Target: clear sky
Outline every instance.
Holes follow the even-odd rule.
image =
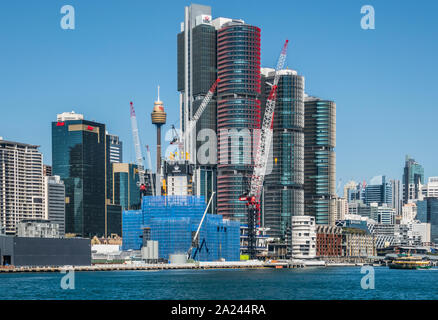
[[[247,23],[259,26],[262,31],[262,66],[274,67],[285,38],[291,41],[286,64],[306,77],[306,93],[333,100],[337,103],[337,177],[343,184],[352,178],[358,182],[383,173],[392,178],[401,178],[405,154],[409,154],[424,166],[426,176],[438,175],[436,127],[438,112],[435,96],[437,92],[438,1],[410,1],[382,0],[308,1],[284,0],[270,1],[248,0],[200,0],[194,2],[212,6],[213,18],[220,16],[244,19]],[[56,114],[72,110],[84,114],[87,119],[105,123],[109,131],[120,136],[124,143],[124,161],[135,161],[129,118],[129,102],[133,101],[136,108],[142,143],[151,145],[155,153],[155,132],[150,117],[158,83],[168,116],[164,131],[179,123],[179,100],[176,84],[176,35],[179,31],[187,1],[108,0],[104,1],[75,0],[29,1],[18,0],[0,2],[0,135],[5,139],[41,145],[46,164],[51,164],[51,121],[56,120]],[[61,7],[67,4],[75,7],[75,30],[64,30],[60,28]],[[375,30],[361,30],[361,6],[371,4],[375,10]]]

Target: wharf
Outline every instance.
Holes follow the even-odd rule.
[[[89,266],[77,266],[35,267],[0,267],[0,273],[28,273],[59,272],[67,270],[73,270],[77,272],[108,271],[147,271],[170,270],[185,270],[208,269],[251,269],[274,268],[302,268],[306,266],[298,263],[282,262],[278,262],[272,263],[260,261],[240,261],[238,262],[206,262],[177,264],[145,264],[141,263],[121,264],[97,264]]]

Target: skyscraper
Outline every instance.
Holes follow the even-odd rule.
[[[23,219],[44,219],[44,193],[43,170],[43,155],[38,151],[39,146],[16,142],[8,141],[0,139],[0,226],[6,234],[15,235],[17,224]]]
[[[107,134],[107,140],[108,138],[107,145],[108,149],[109,147],[109,159],[110,163],[123,163],[123,144],[120,140],[118,136],[110,134]]]
[[[121,206],[122,210],[134,210],[140,208],[141,202],[140,191],[138,187],[139,177],[137,165],[133,164],[123,163],[114,163],[112,166],[112,193],[110,196],[114,204]],[[149,182],[147,190],[150,191],[151,187]]]
[[[388,205],[388,206],[392,207],[392,187],[389,181],[388,182],[384,174],[383,176],[377,176],[371,179],[369,184],[366,185],[365,190],[365,204],[369,205],[374,202],[380,206],[384,204]]]
[[[400,180],[390,180],[392,195],[392,205],[391,205],[396,211],[396,215],[400,216],[402,213],[402,202],[400,192],[401,191],[400,184]]]
[[[44,179],[45,186],[45,190],[44,194],[45,198],[44,205],[45,203],[45,218],[51,222],[59,225],[59,235],[64,237],[65,233],[65,187],[63,182],[59,176],[45,176]]]
[[[406,155],[405,165],[404,169],[403,178],[403,203],[406,204],[411,200],[416,200],[420,198],[421,192],[421,186],[424,182],[424,171],[423,167],[412,158]]]
[[[273,139],[271,147],[272,163],[272,172],[265,177],[265,181],[263,201],[263,218],[264,226],[270,228],[269,235],[283,240],[292,238],[287,234],[291,229],[292,216],[304,216],[304,77],[299,75],[294,70],[281,70],[278,84],[273,131]],[[266,82],[273,83],[275,73],[274,69],[262,68],[262,86],[266,100],[271,88]]]
[[[246,208],[245,203],[239,201],[239,196],[248,190],[250,178],[253,172],[253,150],[251,140],[254,130],[260,128],[260,102],[259,97],[261,93],[260,72],[260,31],[258,27],[249,25],[240,20],[223,19],[217,21],[218,34],[217,47],[217,60],[218,76],[221,80],[218,85],[217,92],[218,99],[217,114],[217,129],[219,133],[218,142],[218,195],[217,205],[219,214],[238,219],[242,222],[247,223]]]
[[[186,129],[186,125],[198,109],[201,103],[211,86],[217,78],[217,32],[216,28],[212,23],[211,7],[197,4],[192,4],[185,8],[185,18],[181,26],[181,31],[177,37],[178,63],[178,90],[180,94],[180,127],[183,133]],[[193,180],[193,194],[202,195],[207,202],[214,191],[217,191],[217,145],[202,135],[197,138],[201,131],[217,136],[217,123],[216,118],[217,106],[216,93],[210,101],[197,123],[196,127],[184,143],[184,149],[187,155],[183,154],[180,160],[188,160],[195,164]],[[196,151],[207,141],[212,144],[205,161],[200,162]],[[216,196],[209,209],[210,213],[216,213]]]
[[[431,242],[438,244],[438,198],[434,197],[427,197],[421,201],[417,201],[417,214],[416,218],[422,223],[430,223],[430,227],[431,229],[430,233],[431,237]]]
[[[56,122],[52,122],[52,150],[53,174],[59,176],[65,183],[66,203],[65,232],[87,237],[100,236],[107,236],[109,230],[108,226],[109,220],[107,209],[107,187],[108,157],[106,143],[107,143],[105,125],[100,123],[84,120],[83,115],[72,113],[59,114]]]
[[[304,132],[305,136],[304,151],[304,170],[305,214],[315,216],[316,224],[327,224],[334,225],[334,219],[336,191],[336,161],[334,148],[336,144],[336,105],[333,101],[325,100],[313,97],[306,97],[305,102],[305,119]]]

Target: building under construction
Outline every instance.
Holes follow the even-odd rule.
[[[192,241],[201,221],[206,208],[204,196],[145,196],[142,201],[142,210],[123,211],[123,250],[140,250],[143,242],[144,229],[148,229],[148,240],[158,241],[159,259],[169,259],[170,255],[178,253],[187,253],[193,245],[193,250],[191,256],[194,260],[207,261],[216,261],[222,259],[229,261],[240,261],[240,223],[236,221],[225,220],[221,215],[206,214],[195,243]]]

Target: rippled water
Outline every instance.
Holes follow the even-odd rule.
[[[139,271],[83,272],[75,272],[75,290],[61,290],[61,278],[65,275],[60,273],[22,274],[0,274],[0,299],[196,299],[280,299],[284,300],[307,299],[438,299],[438,290],[436,286],[438,278],[438,269],[420,270],[391,270],[385,267],[375,267],[375,290],[362,290],[360,281],[364,275],[360,273],[361,267],[332,267],[328,268],[239,270],[185,270]]]

